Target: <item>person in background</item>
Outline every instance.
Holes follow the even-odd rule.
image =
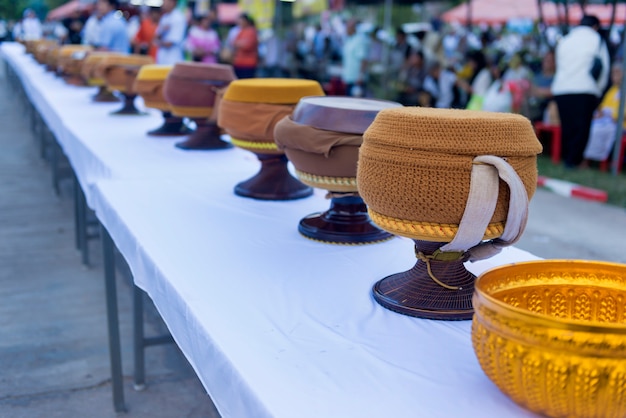
[[[0,19],[0,43],[1,43],[7,40],[8,38],[9,33],[6,21],[4,19]]]
[[[347,96],[360,97],[365,95],[364,89],[366,81],[368,60],[367,62],[368,53],[367,49],[368,41],[364,35],[357,32],[357,21],[351,18],[346,24],[346,33],[347,37],[344,41],[342,52],[342,81],[344,84]]]
[[[421,103],[419,99],[423,91],[424,82],[427,75],[427,71],[423,53],[421,51],[417,51],[410,54],[405,67],[400,73],[399,79],[401,86],[397,101],[406,106],[415,106]]]
[[[97,47],[100,39],[100,20],[102,16],[100,16],[97,8],[90,16],[85,23],[82,33],[81,40],[82,44]]]
[[[232,65],[238,78],[251,78],[255,77],[258,64],[258,41],[257,32],[254,21],[248,14],[241,14],[238,21],[239,30],[233,44],[234,49]]]
[[[21,40],[27,41],[38,40],[42,38],[43,34],[43,29],[40,20],[32,9],[26,9],[23,14],[23,19],[21,23]]]
[[[22,38],[22,21],[21,19],[17,21],[16,21],[11,30],[11,32],[12,40],[16,41],[20,41]]]
[[[193,61],[207,63],[217,63],[218,59],[218,54],[220,50],[220,40],[218,34],[213,28],[213,22],[211,16],[209,14],[199,17],[199,23],[191,27],[187,36],[185,47],[187,51],[191,54]]]
[[[434,61],[430,66],[428,75],[425,77],[423,88],[425,93],[429,94],[429,106],[439,108],[451,108],[455,106],[455,91],[457,78],[455,73],[446,68],[438,61]]]
[[[545,113],[549,103],[552,99],[552,95],[551,86],[554,78],[554,74],[556,69],[554,52],[550,50],[543,56],[541,63],[541,70],[535,74],[532,78],[529,101],[529,118],[532,122],[541,121],[546,121]]]
[[[504,75],[508,69],[504,58],[494,58],[492,62],[490,62],[488,67],[491,75],[492,82],[491,84],[485,93],[481,110],[492,112],[510,112],[514,111],[514,103],[512,87],[513,82],[508,82],[504,79]]]
[[[605,43],[598,32],[600,25],[598,17],[587,15],[582,18],[579,26],[573,29],[556,45],[556,71],[551,89],[557,105],[561,123],[562,157],[565,167],[570,169],[578,166],[583,161],[583,154],[589,135],[592,116],[608,80],[609,66],[609,54]],[[601,59],[603,68],[598,79],[594,79],[590,73],[594,59],[598,54]]]
[[[140,27],[141,23],[141,17],[137,14],[132,14],[126,10],[123,14],[127,24],[126,26],[129,39],[131,40],[131,44],[137,33]]]
[[[504,81],[508,81],[529,80],[532,78],[532,74],[530,70],[524,63],[522,57],[519,53],[515,53],[509,60],[508,67],[506,71],[502,76]]]
[[[483,100],[488,88],[492,84],[493,80],[490,70],[487,65],[487,60],[483,52],[478,50],[475,50],[468,53],[466,67],[462,73],[457,75],[459,78],[457,84],[460,90],[464,94],[468,109],[481,110]]]
[[[222,47],[220,53],[220,59],[219,61],[223,63],[232,64],[234,53],[235,48],[234,44],[235,40],[241,29],[241,28],[237,23],[229,28],[226,38],[222,44]]]
[[[532,72],[525,64],[521,54],[518,52],[513,54],[509,60],[507,69],[502,75],[503,82],[507,84],[513,96],[513,102],[512,111],[525,115],[529,115],[529,105],[528,100],[530,92],[532,76]]]
[[[622,63],[618,62],[613,65],[611,69],[611,86],[604,96],[601,103],[598,108],[594,113],[590,129],[590,136],[583,154],[584,160],[583,165],[588,165],[588,160],[597,161],[603,161],[608,158],[613,147],[617,129],[617,123],[618,119],[620,90],[623,74]]]
[[[72,15],[65,19],[62,22],[67,31],[67,36],[64,42],[70,44],[78,45],[82,43],[82,33],[85,21],[81,16],[80,11],[77,10],[72,13]]]
[[[97,6],[99,15],[102,16],[99,29],[99,39],[97,43],[98,49],[123,53],[128,53],[130,50],[130,43],[126,27],[126,22],[118,8],[119,5],[117,0],[98,0]]]
[[[157,27],[160,17],[160,10],[155,7],[150,7],[142,11],[142,16],[139,28],[132,42],[133,44],[133,49],[135,54],[150,55],[156,62],[157,52],[157,47],[154,42]]]
[[[156,64],[166,64],[171,65],[184,60],[183,47],[184,49],[184,41],[187,28],[187,21],[182,11],[177,8],[178,4],[178,0],[163,0],[162,13],[155,35],[155,43],[158,47]]]
[[[262,77],[279,77],[288,78],[290,75],[290,65],[293,59],[293,53],[296,48],[296,41],[295,37],[291,31],[284,31],[284,35],[280,36],[276,31],[272,31],[262,44],[262,50],[265,52],[262,55],[260,73]],[[321,59],[319,62],[323,62]]]

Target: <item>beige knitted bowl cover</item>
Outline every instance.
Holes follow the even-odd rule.
[[[542,149],[529,120],[519,115],[461,110],[406,107],[381,111],[365,133],[360,151],[357,175],[359,193],[367,204],[373,220],[383,228],[395,234],[437,242],[451,242],[456,234],[467,205],[473,169],[483,156],[492,156],[508,167],[517,181],[527,201],[534,194],[537,180],[536,156]],[[497,199],[482,239],[490,239],[502,236],[509,211],[510,192],[509,185],[496,176],[495,189],[488,193],[497,193]]]

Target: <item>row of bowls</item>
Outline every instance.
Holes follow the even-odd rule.
[[[518,263],[489,270],[476,279],[473,301],[472,343],[479,362],[486,375],[505,393],[519,404],[537,413],[553,417],[626,417],[626,266],[613,263],[566,260],[546,260]],[[87,70],[75,64],[81,54],[49,44],[27,45],[27,50],[35,55],[40,62],[57,66],[66,77],[82,73],[91,85],[103,85],[102,73],[91,73]],[[162,104],[152,103],[147,99],[147,105],[166,111]],[[129,91],[126,85],[108,84],[121,91]]]

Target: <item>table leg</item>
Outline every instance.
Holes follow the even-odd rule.
[[[50,138],[51,157],[52,181],[52,185],[56,195],[59,196],[61,195],[59,183],[60,178],[59,171],[59,167],[60,151],[61,153],[60,147],[53,138]]]
[[[72,171],[73,184],[74,216],[75,238],[75,246],[77,250],[81,250],[81,245],[79,229],[80,227],[80,219],[79,215],[80,209],[80,195],[82,191],[80,184],[78,181],[76,174]]]
[[[144,323],[143,319],[144,305],[144,293],[141,289],[134,285],[133,286],[133,312],[134,334],[134,389],[138,391],[145,389],[145,358],[144,335]]]
[[[125,412],[126,410],[124,399],[121,348],[118,312],[116,282],[114,244],[107,230],[101,225],[101,232],[103,251],[103,256],[105,279],[107,316],[110,358],[113,401],[114,407],[116,412]]]
[[[134,389],[138,391],[145,389],[145,349],[150,346],[174,343],[173,337],[169,334],[151,337],[145,337],[144,320],[145,292],[137,286],[133,285],[133,311],[134,333]]]
[[[89,244],[88,241],[90,237],[88,233],[89,222],[88,221],[88,214],[89,210],[87,206],[86,198],[78,181],[76,181],[76,194],[77,192],[76,201],[76,220],[75,218],[77,248],[81,253],[81,261],[84,266],[89,266],[90,262]],[[95,234],[93,238],[98,237]]]

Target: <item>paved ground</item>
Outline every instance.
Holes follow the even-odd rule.
[[[51,186],[49,166],[40,156],[23,109],[8,87],[0,64],[0,205],[0,418],[113,417],[109,371],[102,269],[99,243],[91,242],[92,265],[89,269],[82,267],[74,243],[73,214],[70,182],[63,183],[60,196],[56,196]],[[532,202],[530,220],[524,237],[517,246],[546,258],[576,258],[626,262],[626,210],[601,204],[565,198],[539,189]],[[132,369],[130,310],[130,286],[120,277],[119,289],[124,363],[128,417],[218,417],[217,413],[188,364],[174,346],[148,348],[147,389],[141,392],[133,391],[130,376]],[[148,317],[148,332],[159,334],[164,328],[153,312]],[[626,176],[621,176],[619,181],[626,181]]]
[[[114,417],[111,396],[101,249],[96,239],[90,243],[92,264],[88,269],[81,265],[79,252],[75,249],[71,181],[62,182],[61,196],[56,196],[52,188],[49,164],[39,157],[38,146],[31,132],[24,108],[8,85],[4,72],[4,65],[0,63],[0,205],[0,418]],[[219,417],[213,405],[193,371],[175,345],[148,348],[146,358],[147,367],[146,390],[139,392],[132,390],[131,288],[119,274],[120,311],[125,379],[127,417]],[[154,310],[147,313],[146,334],[159,335],[164,328]]]

